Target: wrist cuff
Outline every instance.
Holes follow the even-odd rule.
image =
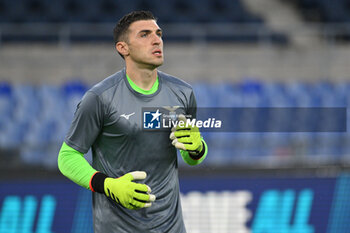
[[[189,151],[189,155],[192,159],[196,160],[199,160],[205,153],[206,148],[205,147],[204,143],[202,142],[201,141],[202,145],[202,150],[197,154],[193,154],[190,152]]]
[[[92,177],[90,181],[90,188],[93,192],[104,193],[104,182],[107,177],[108,179],[108,176],[100,172],[96,172]]]

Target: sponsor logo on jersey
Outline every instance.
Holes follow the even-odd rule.
[[[161,117],[162,113],[159,112],[159,109],[156,110],[158,111],[144,111],[143,114],[143,123],[144,129],[160,129],[161,127]]]
[[[125,119],[129,120],[130,116],[134,115],[136,113],[135,112],[128,114],[123,114],[119,116],[126,118]]]
[[[176,110],[180,108],[180,106],[163,106],[163,108],[169,111],[168,116],[171,120],[175,121],[177,119],[177,115],[178,115],[176,112]]]

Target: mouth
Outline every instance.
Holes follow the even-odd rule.
[[[157,56],[162,56],[162,51],[159,49],[155,50],[151,53]]]

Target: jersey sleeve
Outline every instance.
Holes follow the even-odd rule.
[[[189,165],[193,166],[198,165],[203,162],[203,161],[206,157],[208,152],[208,147],[206,143],[203,138],[201,140],[203,144],[203,155],[197,158],[192,158],[194,157],[190,155],[188,151],[180,150],[180,154],[183,160]]]
[[[83,187],[87,189],[91,189],[90,186],[90,182],[93,175],[97,172],[87,161],[84,157],[84,154],[70,147],[65,143],[63,143],[58,156],[58,167],[62,174],[74,182]]]
[[[187,114],[191,116],[192,118],[196,118],[197,110],[197,106],[195,96],[193,91],[192,90],[189,98],[189,100],[187,110]]]
[[[203,152],[201,156],[197,158],[194,158],[194,157],[190,155],[188,151],[180,150],[180,153],[182,158],[187,164],[192,166],[197,165],[203,162],[203,161],[206,157],[208,152],[208,147],[206,143],[202,137],[201,140],[203,144]],[[197,117],[197,106],[195,96],[193,91],[192,89],[190,96],[187,111],[187,115],[191,116],[192,119]]]
[[[82,153],[87,153],[89,149],[95,141],[101,130],[103,125],[103,105],[101,101],[99,96],[94,93],[95,92],[88,91],[84,96],[77,106],[72,123],[68,132],[65,138],[65,143],[69,146]]]

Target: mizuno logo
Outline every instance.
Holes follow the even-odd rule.
[[[134,115],[136,113],[135,112],[128,114],[123,114],[119,116],[126,118],[125,119],[129,120],[130,116]]]

